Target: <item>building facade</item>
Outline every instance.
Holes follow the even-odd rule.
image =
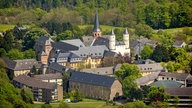
[[[91,73],[77,72],[73,72],[71,78],[69,80],[69,91],[77,89],[79,89],[79,90],[84,96],[88,98],[99,99],[107,100],[108,99],[112,100],[121,96],[122,96],[122,86],[120,82],[116,79],[113,77],[106,76],[102,75],[90,74]]]
[[[21,75],[19,76],[14,78],[12,82],[14,86],[20,88],[24,87],[28,87],[32,92],[34,97],[34,100],[38,101],[49,102],[53,102],[58,101],[63,99],[63,90],[62,86],[58,85],[55,83],[42,82],[42,81],[35,79],[25,75]]]

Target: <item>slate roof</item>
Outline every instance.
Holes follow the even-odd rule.
[[[86,46],[90,46],[92,42],[94,39],[92,36],[82,36],[81,39],[84,45]]]
[[[114,74],[113,71],[113,67],[101,67],[103,68],[99,68],[85,69],[80,70],[83,72],[95,74],[104,75],[110,75]]]
[[[172,77],[180,80],[184,80],[191,76],[190,74],[184,73],[174,73],[166,72],[162,72],[158,75],[161,76]]]
[[[157,73],[150,74],[137,79],[134,81],[137,85],[144,85],[149,82],[151,81],[155,81],[153,80],[157,79],[158,76],[160,72],[155,72]]]
[[[54,41],[50,38],[46,36],[41,36],[40,38],[35,41],[43,45],[45,45],[47,40],[50,40],[48,41],[52,42]]]
[[[58,49],[62,52],[68,52],[72,50],[77,50],[80,48],[78,47],[67,43],[61,42],[56,42],[52,44],[52,45],[54,49]]]
[[[119,68],[123,65],[121,64],[117,64],[113,67],[115,72],[116,70],[121,69]]]
[[[93,31],[96,32],[101,32],[100,26],[99,23],[98,13],[96,12],[95,16],[94,25]]]
[[[71,81],[84,83],[91,84],[99,86],[111,87],[114,82],[116,79],[113,77],[106,76],[102,75],[93,74],[89,73],[79,72],[75,71],[77,72],[73,72],[71,78],[68,80]]]
[[[162,80],[154,82],[150,84],[148,85],[150,86],[164,87],[163,86],[166,88],[178,88],[182,86],[182,84],[178,82],[171,80]]]
[[[100,37],[96,38],[92,46],[105,45],[108,49],[109,47],[109,39],[105,37]]]
[[[62,72],[63,71],[64,72],[66,68],[66,67],[55,62],[51,63],[50,64],[48,67],[48,68]]]
[[[142,72],[155,71],[163,71],[164,69],[163,65],[162,67],[160,63],[153,63],[151,64],[137,64],[137,66],[140,70]]]
[[[175,41],[173,45],[173,46],[177,47],[181,47],[182,44],[186,42],[182,41]]]
[[[28,76],[24,75],[21,75],[17,77],[14,77],[13,81],[15,81],[21,83],[30,87],[36,88],[49,89],[54,89],[58,86],[56,85],[58,84],[54,83],[43,82],[41,81]]]
[[[3,58],[4,62],[5,62],[6,66],[8,69],[17,70],[30,70],[33,66],[33,65],[37,67],[35,68],[40,68],[40,66],[36,60],[34,59],[30,59],[16,60],[10,60],[7,58]]]
[[[104,57],[116,57],[117,55],[117,53],[116,52],[108,51],[104,51]]]
[[[62,79],[62,77],[63,77],[61,73],[55,73],[53,74],[48,74],[34,75],[33,77],[40,80],[44,80],[55,79]]]
[[[85,47],[85,46],[80,39],[72,39],[70,40],[64,40],[60,41],[62,42],[73,45],[79,47]]]
[[[96,46],[84,47],[80,47],[78,51],[70,51],[73,53],[81,57],[86,57],[90,55],[94,58],[102,58],[104,54],[104,51],[109,49],[105,46],[103,45],[99,45],[101,46]]]
[[[185,87],[183,88],[165,88],[165,92],[169,94],[171,95],[169,96],[182,96],[191,97],[192,95],[192,88],[190,87]]]

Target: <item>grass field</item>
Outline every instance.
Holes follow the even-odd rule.
[[[113,106],[111,105],[106,105],[106,102],[104,101],[89,99],[83,99],[83,101],[82,102],[72,103],[66,103],[68,104],[70,108],[118,108],[118,105]],[[35,108],[41,108],[41,105],[44,103],[37,103],[33,105],[34,107]],[[53,108],[57,108],[59,104],[60,103],[51,103],[51,104]]]
[[[124,29],[121,27],[117,27],[105,25],[100,25],[100,27],[102,30],[103,31],[108,31],[115,28]],[[79,25],[79,28],[82,29],[83,29],[89,26],[93,27],[93,25]]]

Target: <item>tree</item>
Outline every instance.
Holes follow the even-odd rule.
[[[42,36],[46,36],[49,37],[50,35],[43,29],[35,28],[33,29],[32,29],[25,34],[24,39],[23,46],[24,50],[33,49],[33,48],[35,44],[35,40]]]
[[[115,71],[115,74],[122,84],[123,93],[125,96],[126,97],[131,99],[135,98],[139,99],[142,98],[142,95],[132,96],[134,95],[130,94],[131,92],[132,94],[133,90],[138,90],[137,87],[137,86],[134,82],[134,80],[137,80],[135,79],[141,77],[141,74],[139,69],[136,65],[126,64],[128,63],[123,63],[119,70]],[[136,92],[140,93],[139,91]]]
[[[68,92],[69,80],[70,76],[65,72],[64,72],[62,80],[63,80],[63,85],[62,83],[63,87],[63,91]]]
[[[25,87],[21,89],[21,96],[24,102],[25,101],[27,103],[31,103],[32,104],[34,99],[33,94],[29,88]]]
[[[169,52],[168,48],[162,45],[157,45],[155,49],[152,54],[151,59],[155,60],[157,62],[166,62],[170,60]]]
[[[72,31],[68,30],[67,30],[62,33],[58,34],[57,39],[57,41],[63,40],[72,39],[73,38],[73,34]]]
[[[82,95],[79,91],[79,89],[74,89],[76,90],[72,90],[70,93],[70,97],[72,101],[82,101]]]
[[[152,86],[149,88],[149,92],[147,96],[148,100],[150,100],[150,102],[155,102],[160,101],[158,102],[163,102],[168,100],[169,96],[168,94],[164,92],[164,88],[163,87],[159,88],[159,87]]]
[[[39,74],[35,66],[33,64],[32,70],[31,68],[31,73],[37,75]]]
[[[5,57],[7,53],[6,53],[5,49],[1,48],[0,49],[0,57]]]
[[[3,44],[2,49],[3,47],[6,51],[7,52],[13,48],[14,38],[13,33],[10,29],[9,31],[6,31],[3,41]]]
[[[7,53],[7,57],[12,60],[23,59],[24,57],[23,58],[23,53],[21,52],[17,49],[12,49]]]
[[[136,65],[126,64],[128,63],[123,63],[119,70],[115,71],[115,74],[117,77],[121,82],[127,77],[132,75],[133,77],[137,78],[141,77],[141,74],[139,69]]]
[[[24,59],[36,59],[36,56],[35,51],[31,50],[33,49],[27,49],[29,50],[25,50],[24,53]]]
[[[135,31],[135,33],[139,36],[144,36],[148,38],[150,38],[153,32],[153,29],[149,26],[145,24],[137,24],[135,28],[136,33]]]
[[[178,104],[180,99],[179,100],[178,96],[175,96],[173,100],[174,100],[175,107],[177,108],[178,107],[177,104]]]
[[[142,51],[141,49],[141,58],[144,59],[149,59],[153,52],[153,50],[149,45],[145,45],[143,49]]]

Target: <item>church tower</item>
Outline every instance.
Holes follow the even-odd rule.
[[[115,35],[113,30],[112,28],[109,38],[109,48],[112,52],[113,51],[116,49],[115,46],[115,40],[116,42],[115,37]]]
[[[127,28],[126,28],[123,34],[123,40],[125,44],[125,48],[128,49],[129,49],[129,34]]]
[[[93,37],[96,38],[101,36],[101,31],[99,22],[98,13],[96,11],[94,23],[93,33]]]

